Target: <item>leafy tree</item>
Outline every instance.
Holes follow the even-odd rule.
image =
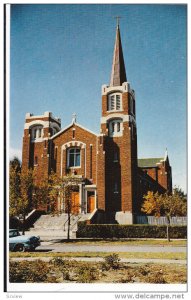
[[[10,217],[18,216],[22,219],[23,227],[23,235],[25,232],[24,224],[26,219],[26,215],[35,207],[37,208],[41,207],[41,208],[49,206],[52,214],[58,213],[59,211],[57,205],[58,197],[60,197],[64,208],[64,212],[68,213],[68,231],[67,235],[68,241],[70,238],[70,218],[73,213],[78,213],[79,205],[74,202],[72,198],[72,193],[75,192],[78,187],[78,185],[81,181],[81,179],[73,175],[66,176],[61,179],[57,174],[53,172],[46,178],[42,178],[40,182],[35,182],[36,172],[30,169],[25,171],[21,171],[21,164],[18,158],[14,158],[10,163],[10,198],[9,202],[10,210]]]
[[[21,163],[18,158],[14,157],[14,159],[10,161],[9,172],[9,211],[10,217],[12,217],[16,215],[17,209],[17,202],[20,196],[20,181],[21,167]]]
[[[58,212],[58,207],[56,206],[58,199],[59,196],[61,196],[62,191],[61,189],[62,181],[60,177],[55,173],[52,170],[51,173],[48,178],[48,203],[51,208],[51,211],[53,214]]]
[[[67,238],[69,241],[70,237],[70,227],[71,223],[70,221],[72,213],[74,213],[78,214],[78,210],[80,206],[73,201],[72,197],[72,193],[76,191],[76,189],[78,186],[79,182],[81,182],[81,179],[73,175],[67,175],[62,178],[62,187],[64,207],[65,212],[68,214],[68,223]]]
[[[26,216],[29,212],[32,206],[32,202],[33,180],[33,172],[32,170],[28,170],[24,172],[21,171],[21,164],[18,158],[15,157],[14,159],[10,161],[9,178],[10,179],[9,184],[9,211],[10,217],[19,216],[22,221],[23,227],[23,233],[24,235],[25,231],[24,225]]]
[[[62,211],[68,214],[67,227],[67,239],[70,240],[70,232],[71,218],[72,214],[78,214],[79,205],[74,202],[72,197],[73,193],[78,189],[78,185],[81,179],[73,175],[68,175],[61,178],[55,173],[52,171],[48,178],[44,178],[39,182],[35,186],[34,198],[35,206],[37,207],[41,206],[42,207],[49,206],[50,212],[52,214],[61,213]],[[61,200],[63,209],[62,210],[57,207],[58,199],[59,197]]]
[[[21,163],[19,159],[20,158],[14,157],[10,162],[10,168],[15,168],[18,172],[21,171]]]
[[[42,208],[46,205],[48,196],[48,183],[47,179],[45,179],[43,178],[37,185],[35,182],[34,187],[33,198],[33,202],[34,206],[36,209],[40,207],[41,208]]]
[[[176,186],[175,187],[173,191],[174,191],[174,194],[178,194],[181,199],[185,202],[187,202],[187,194],[184,193],[184,191],[182,191],[182,189]]]
[[[161,213],[161,209],[160,196],[157,191],[155,194],[153,191],[148,191],[147,196],[146,194],[143,198],[145,199],[143,203],[142,208],[141,210],[147,214],[150,215],[150,214],[154,214],[156,217],[160,217]]]
[[[30,211],[32,208],[32,197],[34,186],[34,181],[33,172],[30,168],[29,170],[20,173],[20,196],[17,201],[17,215],[18,213],[21,217],[23,222],[23,234],[25,234],[25,229],[24,227],[26,216]]]
[[[36,183],[35,182],[35,187],[33,197],[33,202],[36,208],[40,207],[42,208],[49,207],[52,214],[53,213],[54,214],[57,210],[56,204],[60,190],[61,182],[59,178],[56,173],[52,172],[51,173],[47,178],[42,178],[40,182]]]
[[[169,242],[170,240],[169,231],[170,219],[171,217],[176,216],[185,216],[187,212],[187,207],[185,199],[179,191],[175,188],[170,196],[168,193],[162,194],[155,193],[150,191],[144,197],[145,200],[142,206],[142,211],[146,213],[147,214],[154,214],[154,216],[158,217],[162,216],[166,216],[167,220],[167,238]]]

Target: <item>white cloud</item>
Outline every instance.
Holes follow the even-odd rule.
[[[9,151],[9,158],[12,159],[15,157],[19,158],[20,161],[22,158],[22,151],[23,150],[19,149],[10,148]]]

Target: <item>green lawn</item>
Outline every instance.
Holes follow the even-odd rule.
[[[19,257],[40,257],[56,257],[69,258],[74,257],[72,258],[79,257],[104,257],[114,253],[112,252],[64,252],[58,253],[60,252],[23,252],[10,252],[10,258]],[[158,253],[152,252],[144,253],[146,252],[130,252],[132,253],[124,252],[115,252],[115,254],[118,254],[120,258],[145,259],[173,259],[182,260],[186,259],[186,253],[179,252],[177,253],[173,253],[169,252],[165,253],[159,252]]]
[[[126,240],[128,239],[120,240],[112,240],[110,239],[106,240],[102,240],[90,239],[88,240],[76,239],[68,242],[65,240],[61,240],[61,243],[66,243],[69,245],[75,245],[73,244],[82,245],[108,245],[106,244],[113,245],[120,245],[139,246],[147,245],[154,246],[186,246],[187,244],[187,240],[171,240],[169,243],[167,240],[163,239],[148,239],[138,240],[132,239]]]

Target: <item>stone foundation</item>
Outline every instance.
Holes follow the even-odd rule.
[[[118,224],[127,225],[133,224],[133,216],[132,212],[128,212],[118,211],[120,212],[116,212],[115,216],[115,220],[116,220]]]

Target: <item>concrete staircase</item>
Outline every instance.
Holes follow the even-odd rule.
[[[67,238],[68,226],[68,215],[65,213],[58,215],[43,215],[35,222],[33,226],[28,233],[28,234],[33,235],[38,235],[42,238],[43,237],[56,238],[54,237],[63,238]],[[87,220],[90,216],[90,214],[79,214],[77,215],[71,215],[70,222],[70,238],[76,238],[77,225],[78,221],[83,221]]]

